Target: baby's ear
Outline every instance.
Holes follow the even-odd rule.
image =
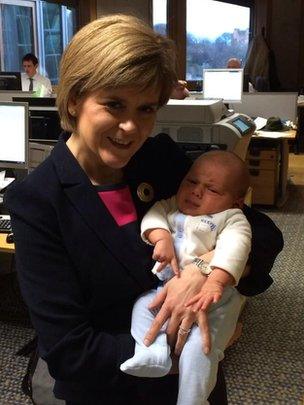
[[[239,197],[235,202],[233,206],[233,208],[238,208],[242,209],[244,205],[244,197]]]

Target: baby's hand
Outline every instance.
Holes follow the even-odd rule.
[[[175,275],[179,276],[180,273],[173,244],[172,239],[170,238],[163,238],[156,242],[153,253],[153,259],[159,262],[160,264],[158,268],[157,267],[157,272],[159,272],[163,270],[169,263]]]
[[[206,311],[212,303],[217,303],[221,299],[225,286],[220,281],[214,280],[208,278],[204,285],[202,287],[199,293],[195,295],[192,299],[187,302],[186,306],[191,308],[194,312],[201,310]]]

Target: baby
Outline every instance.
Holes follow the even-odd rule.
[[[193,263],[206,279],[201,291],[188,303],[194,311],[207,310],[212,343],[211,351],[207,354],[202,351],[200,331],[196,324],[189,332],[180,327],[179,334],[190,333],[179,359],[179,384],[178,405],[198,405],[205,404],[216,382],[218,363],[224,356],[223,352],[234,331],[244,298],[234,287],[238,284],[248,258],[251,246],[251,228],[241,209],[249,183],[249,176],[244,162],[233,153],[224,151],[213,151],[201,155],[193,164],[190,170],[183,180],[176,195],[167,200],[158,201],[147,213],[141,223],[142,237],[154,246],[153,258],[158,261],[152,271],[157,274],[160,280],[164,283],[189,264]],[[131,333],[136,342],[135,355],[120,366],[121,370],[128,374],[144,377],[160,377],[169,373],[172,363],[164,327],[154,342],[148,348],[143,344],[144,337],[155,315],[147,308],[159,289],[147,292],[137,300],[133,308]],[[200,256],[215,249],[211,263],[206,263]]]

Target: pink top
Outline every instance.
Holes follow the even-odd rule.
[[[98,194],[101,199],[108,210],[116,222],[118,226],[126,225],[132,222],[137,221],[137,215],[130,191],[128,186],[123,184],[117,184],[119,185],[112,186],[107,189],[103,188],[104,189],[98,188]]]

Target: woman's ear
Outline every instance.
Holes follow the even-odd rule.
[[[71,116],[76,117],[77,113],[77,110],[76,105],[71,102],[69,102],[68,107],[68,111]]]
[[[74,98],[70,98],[70,100],[68,102],[68,111],[71,116],[76,117],[77,115],[78,110],[78,106],[79,102],[78,104],[77,102]]]

